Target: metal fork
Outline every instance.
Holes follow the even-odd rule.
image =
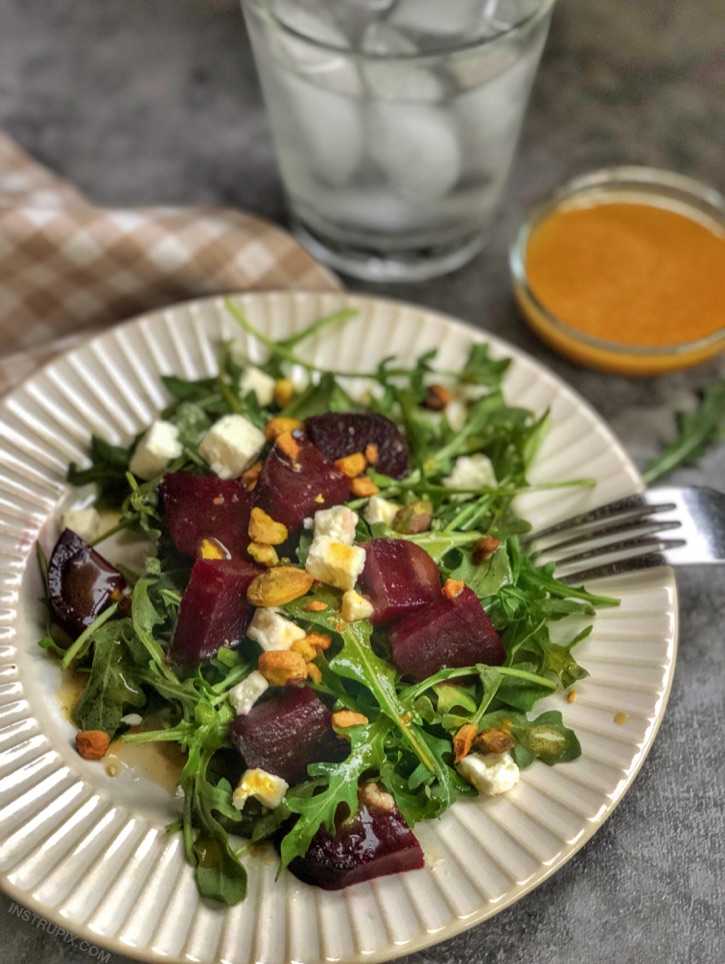
[[[534,547],[539,562],[556,561],[558,578],[568,583],[581,582],[662,565],[676,566],[725,562],[725,494],[705,487],[674,488],[664,487],[649,490],[624,498],[527,535],[522,541]],[[662,532],[671,532],[673,537],[661,537]]]

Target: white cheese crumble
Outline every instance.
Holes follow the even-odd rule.
[[[219,419],[205,435],[199,447],[199,452],[217,476],[223,479],[237,478],[257,460],[265,444],[264,434],[245,417],[238,414],[230,414]]]
[[[496,485],[496,479],[492,463],[488,457],[480,453],[476,453],[470,456],[462,456],[455,460],[451,474],[442,480],[444,485],[455,489],[478,489]],[[461,501],[474,497],[468,493],[455,497]]]
[[[308,573],[321,582],[343,590],[352,590],[365,565],[365,550],[361,547],[348,545],[334,540],[327,536],[321,536],[314,539],[310,547],[305,567]]]
[[[70,529],[86,542],[91,542],[100,533],[100,516],[96,509],[92,508],[69,510],[62,516],[62,529]]]
[[[258,699],[269,687],[268,681],[258,670],[254,670],[249,676],[229,691],[229,700],[238,715],[244,715],[248,714]]]
[[[354,622],[363,619],[368,619],[373,615],[374,609],[373,605],[364,597],[354,590],[347,590],[342,597],[340,613],[343,619],[347,622]]]
[[[400,506],[396,502],[389,500],[377,495],[372,495],[363,511],[364,517],[368,524],[383,523],[391,527]]]
[[[508,751],[500,754],[470,754],[463,758],[457,765],[457,769],[462,777],[482,792],[491,795],[498,795],[508,791],[519,781],[519,768]]]
[[[314,538],[327,536],[333,540],[350,546],[354,543],[356,527],[358,522],[358,514],[346,506],[339,505],[317,511],[314,516]]]
[[[273,810],[281,804],[289,787],[288,783],[283,779],[260,768],[246,770],[232,796],[233,806],[239,810],[243,809],[249,797],[254,797],[264,806]]]
[[[245,368],[240,378],[239,383],[240,390],[242,395],[246,396],[249,392],[253,392],[256,397],[258,403],[262,408],[270,405],[274,397],[275,379],[259,369],[252,366]]]
[[[253,618],[247,631],[247,636],[258,644],[266,651],[290,650],[295,641],[303,639],[306,635],[305,631],[291,620],[282,615],[278,609],[273,607],[261,607],[256,609]]]
[[[183,448],[179,440],[179,429],[173,424],[164,420],[154,421],[139,441],[130,460],[129,469],[135,476],[147,481],[158,475],[167,467],[168,463],[182,454]]]
[[[143,717],[136,713],[130,713],[125,715],[121,717],[121,722],[131,727],[140,725],[143,721]]]

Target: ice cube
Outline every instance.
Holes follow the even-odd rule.
[[[344,50],[348,48],[346,36],[337,23],[333,8],[322,0],[274,0],[272,10],[278,21],[298,34],[311,40]]]
[[[522,44],[515,39],[503,39],[487,48],[467,56],[449,60],[447,65],[450,76],[451,83],[462,89],[475,88],[487,83],[496,83],[499,77],[506,75],[508,84],[513,88],[524,89],[526,98],[541,55],[547,32],[546,24],[542,24],[532,37],[527,37]]]
[[[372,107],[370,118],[370,153],[377,164],[386,174],[398,192],[407,199],[429,203],[444,197],[455,184],[461,174],[461,154],[455,126],[449,114],[438,108],[422,104],[411,103],[401,104],[379,102]]]
[[[397,0],[336,0],[333,4],[335,21],[353,44],[359,45],[359,41],[368,26],[379,20],[380,17],[393,7]]]
[[[403,32],[385,21],[378,21],[368,24],[362,36],[360,45],[362,52],[377,55],[395,56],[416,54],[418,48],[414,42]]]
[[[508,68],[479,86],[466,91],[454,99],[454,110],[459,126],[464,155],[464,167],[467,175],[483,171],[495,175],[508,168],[523,119],[540,52],[540,47],[509,64]]]
[[[364,60],[361,64],[361,73],[364,86],[369,93],[386,100],[398,99],[407,101],[434,102],[443,98],[444,84],[434,71],[417,65],[411,56],[416,54],[417,48],[414,42],[402,32],[382,21],[369,24],[360,41],[362,52],[374,55],[373,59]]]
[[[360,78],[353,59],[349,56],[350,44],[344,32],[340,30],[321,1],[301,4],[292,0],[275,0],[274,12],[281,23],[288,27],[288,32],[273,25],[267,25],[268,36],[267,40],[280,67],[307,76],[324,88],[346,94],[356,94],[360,92]]]
[[[302,142],[299,146],[309,165],[319,178],[333,185],[340,186],[351,180],[362,159],[364,146],[364,135],[360,101],[342,94],[316,86],[299,77],[286,75],[285,84],[291,108],[302,136]]]
[[[536,13],[541,7],[541,0],[486,0],[486,7],[484,15],[499,32],[510,29]]]
[[[486,0],[417,0],[401,0],[389,16],[389,22],[397,27],[402,28],[417,37],[425,36],[429,39],[425,46],[439,46],[441,42],[449,42],[452,37],[462,38],[478,35]]]
[[[406,235],[420,229],[426,222],[420,205],[392,195],[387,185],[368,186],[356,188],[353,183],[343,189],[331,190],[309,177],[301,185],[301,194],[294,199],[302,201],[305,207],[334,226],[342,226],[348,241],[359,231],[361,244],[370,244],[370,238],[379,234],[387,240]]]

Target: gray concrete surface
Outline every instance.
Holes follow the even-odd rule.
[[[0,0],[0,125],[36,156],[72,180],[99,204],[212,203],[243,208],[282,221],[284,208],[254,68],[241,19],[234,4],[184,0]],[[445,279],[396,287],[350,284],[352,288],[397,296],[451,312],[526,349],[560,374],[602,413],[640,464],[655,450],[671,425],[673,412],[723,369],[717,362],[685,373],[638,381],[580,370],[539,344],[516,316],[506,268],[505,252],[526,208],[570,175],[610,163],[645,163],[681,171],[725,189],[725,22],[721,0],[588,0],[559,0],[507,196],[489,249],[463,270]],[[678,573],[681,607],[680,655],[669,707],[655,745],[633,787],[607,823],[568,865],[520,903],[464,935],[407,959],[411,964],[720,964],[725,958],[723,721],[725,704],[725,569]],[[9,913],[10,901],[0,896],[0,960],[9,964],[87,964],[91,956]],[[675,480],[724,486],[725,445],[693,469],[680,470]]]

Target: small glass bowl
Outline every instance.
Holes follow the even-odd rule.
[[[526,269],[527,249],[530,237],[538,225],[560,208],[579,206],[582,202],[615,199],[633,203],[648,203],[671,210],[717,229],[725,229],[725,197],[715,190],[689,177],[646,167],[623,166],[603,169],[575,178],[560,188],[545,202],[534,209],[520,229],[510,252],[510,267],[517,302],[530,327],[551,347],[584,366],[619,374],[636,375],[654,375],[697,365],[725,351],[725,304],[723,308],[723,328],[695,340],[659,346],[639,346],[604,340],[577,329],[554,315],[537,297],[529,286]]]

